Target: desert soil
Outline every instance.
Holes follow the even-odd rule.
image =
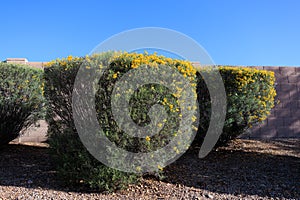
[[[232,142],[229,146],[217,149],[203,159],[199,159],[197,154],[198,149],[191,150],[165,169],[165,179],[159,180],[153,177],[146,177],[137,185],[131,185],[128,189],[111,193],[84,192],[74,188],[63,187],[56,177],[56,172],[50,156],[48,150],[47,144],[20,144],[12,143],[0,150],[0,200],[9,199],[17,200],[44,199],[81,199],[176,199],[286,199],[300,199],[300,140],[295,139],[277,140],[269,141],[237,139]]]

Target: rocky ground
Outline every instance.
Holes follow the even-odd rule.
[[[0,199],[22,199],[26,200],[35,199],[140,199],[234,199],[300,199],[300,140],[293,139],[285,140],[266,141],[244,140],[239,139],[234,141],[227,147],[220,148],[216,151],[212,152],[204,159],[197,158],[197,149],[191,151],[169,166],[165,170],[166,178],[160,181],[152,177],[144,178],[139,185],[132,185],[128,189],[111,194],[79,191],[77,189],[64,187],[57,181],[56,174],[51,158],[48,154],[48,150],[47,145],[42,144],[38,145],[25,144],[10,144],[6,147],[0,150]]]

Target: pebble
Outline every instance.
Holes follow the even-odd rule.
[[[205,194],[205,197],[211,199],[215,198],[214,197],[213,195],[209,194]]]

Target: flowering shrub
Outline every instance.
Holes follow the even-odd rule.
[[[178,128],[180,123],[187,129],[192,126],[188,121],[182,122],[180,120],[182,116],[183,110],[192,110],[191,106],[182,106],[180,98],[183,94],[183,91],[187,85],[183,85],[176,79],[177,73],[184,77],[191,85],[194,93],[188,97],[188,101],[196,100],[196,70],[190,62],[181,60],[167,58],[163,56],[134,53],[124,53],[112,60],[109,69],[102,76],[99,83],[99,89],[96,95],[96,102],[101,102],[96,107],[100,124],[109,139],[114,142],[117,146],[130,152],[139,152],[148,153],[156,151],[168,145],[175,137],[180,138],[178,145],[174,146],[171,151],[178,155],[183,152],[188,148],[191,141],[187,134],[183,134]],[[156,134],[151,136],[149,132],[143,130],[142,134],[145,138],[133,137],[126,132],[126,127],[132,130],[131,125],[126,120],[122,118],[124,129],[119,126],[115,119],[117,116],[113,114],[111,101],[117,101],[122,97],[130,99],[129,104],[130,118],[141,127],[149,125]],[[145,84],[133,92],[131,88],[124,90],[118,83],[123,80],[122,84],[131,84],[127,82],[138,82],[146,80],[146,76],[157,76],[158,73],[164,79],[172,79],[171,84],[165,87],[163,83],[149,83]],[[161,105],[160,110],[164,110],[167,114],[162,119],[158,119],[163,116],[158,112],[154,112],[151,116],[151,110],[154,105]],[[128,73],[133,71],[141,67],[144,72],[137,76],[132,74],[128,75]],[[170,74],[166,74],[159,65],[164,68],[171,68]],[[176,92],[170,92],[171,85],[176,86]],[[159,164],[157,167],[158,175],[163,170]],[[196,116],[191,115],[190,121],[197,121]],[[163,156],[160,156],[161,161],[168,159]],[[137,173],[140,169],[140,166],[136,166]],[[155,74],[150,74],[152,69]],[[124,78],[125,74],[130,77]],[[111,98],[112,94],[115,95]]]
[[[249,128],[256,124],[260,123],[266,119],[274,105],[274,99],[276,95],[275,84],[275,79],[274,72],[263,70],[259,70],[251,68],[245,68],[224,66],[220,66],[218,69],[222,77],[227,95],[227,110],[226,119],[222,134],[218,141],[217,146],[225,145],[227,142],[243,133]],[[200,125],[195,143],[201,143],[207,130],[210,118],[211,108],[209,92],[203,79],[199,73],[198,76],[198,83],[197,90],[200,109]],[[199,69],[204,71],[206,69]]]
[[[48,107],[46,116],[46,120],[49,125],[48,132],[50,148],[57,167],[59,177],[68,185],[75,185],[88,186],[95,189],[111,191],[125,187],[129,183],[137,181],[137,177],[133,174],[126,173],[106,167],[92,156],[83,145],[76,131],[73,119],[72,106],[72,95],[75,79],[80,66],[87,60],[91,60],[89,57],[83,58],[74,58],[70,56],[64,59],[59,59],[49,62],[47,67],[45,69],[45,93],[48,103]],[[106,57],[105,61],[109,61],[114,54],[108,53],[98,56],[102,58]],[[97,60],[94,56],[93,61]]]
[[[130,98],[131,114],[130,116],[135,123],[141,126],[147,125],[151,122],[148,114],[151,107],[156,104],[163,106],[164,110],[167,112],[168,116],[160,122],[156,124],[158,128],[162,128],[160,132],[153,136],[149,136],[145,133],[146,138],[129,137],[124,130],[120,130],[112,115],[111,106],[112,98],[105,98],[106,95],[110,96],[114,90],[116,90],[115,99],[122,95],[126,95],[131,91],[119,91],[119,87],[115,88],[115,83],[125,74],[132,69],[135,69],[141,66],[146,65],[152,68],[156,68],[158,64],[175,69],[190,81],[195,88],[194,89],[196,92],[196,70],[190,62],[158,56],[156,54],[148,55],[147,53],[143,54],[131,53],[123,53],[112,61],[109,69],[102,77],[99,83],[99,90],[96,96],[99,100],[96,102],[103,102],[100,104],[96,104],[96,108],[98,111],[99,122],[105,131],[109,131],[108,137],[112,140],[120,147],[132,152],[147,152],[154,151],[164,146],[178,133],[174,132],[178,127],[181,112],[180,109],[178,98],[184,88],[177,87],[177,93],[171,93],[167,87],[154,83],[145,85],[136,90]],[[143,79],[143,77],[139,77],[139,79]],[[196,120],[195,115],[193,120]],[[165,77],[162,73],[161,76]]]
[[[131,81],[138,82],[143,80],[152,74],[145,74],[135,77],[131,77],[130,72],[140,69],[157,69],[159,65],[174,69],[189,81],[194,90],[194,96],[189,99],[196,97],[196,88],[200,109],[200,119],[191,115],[192,121],[200,120],[196,142],[202,142],[209,124],[211,106],[209,92],[202,77],[188,61],[177,60],[155,55],[132,53],[122,53],[109,52],[101,54],[79,58],[68,57],[64,59],[52,61],[45,70],[45,92],[49,105],[47,115],[49,140],[57,165],[60,176],[69,184],[81,184],[101,190],[116,190],[124,187],[139,180],[140,175],[122,172],[108,167],[96,160],[87,150],[81,142],[75,127],[72,110],[72,96],[76,75],[79,70],[92,70],[97,73],[106,67],[100,79],[95,84],[95,107],[97,114],[97,119],[107,138],[117,146],[131,152],[151,152],[159,149],[168,144],[173,137],[180,137],[182,142],[186,144],[187,149],[189,143],[183,134],[174,131],[179,126],[182,109],[190,110],[195,108],[182,107],[178,99],[186,88],[177,86],[177,92],[172,92],[162,84],[156,83],[145,84],[135,90],[129,89],[124,91],[119,83],[126,84]],[[221,67],[218,69],[223,79],[227,95],[227,114],[224,128],[217,145],[222,145],[241,134],[249,127],[264,120],[274,105],[274,98],[276,94],[274,87],[274,73],[265,71],[245,68]],[[155,105],[160,105],[167,114],[156,125],[160,132],[154,135],[144,132],[144,138],[131,136],[119,126],[113,113],[113,102],[125,96],[129,101],[129,112],[131,120],[140,126],[145,126],[156,120],[158,116],[151,115],[151,108]],[[157,168],[159,174],[164,170],[159,164]],[[183,150],[174,147],[174,151],[178,153]],[[136,166],[137,173],[141,170],[141,166]],[[214,73],[203,69],[199,69],[206,73]],[[116,160],[121,164],[127,160]],[[164,78],[168,74],[159,74]],[[131,125],[124,123],[126,128]],[[92,79],[88,76],[84,80]],[[127,74],[130,78],[126,80]]]
[[[44,112],[43,107],[44,102],[43,91],[43,71],[40,69],[33,68],[26,66],[17,65],[17,64],[0,63],[0,145],[6,144],[20,135],[21,131],[23,131],[40,118],[42,118]]]
[[[48,132],[50,145],[56,158],[59,173],[63,180],[75,184],[84,184],[100,190],[115,190],[124,187],[129,183],[136,182],[140,176],[138,175],[123,172],[107,167],[92,157],[86,149],[81,143],[74,124],[72,110],[72,95],[75,78],[81,65],[85,70],[100,69],[104,66],[109,66],[104,72],[97,84],[96,100],[95,103],[99,123],[104,130],[106,136],[118,146],[132,152],[150,152],[165,146],[172,138],[180,134],[169,130],[175,130],[179,124],[180,110],[178,98],[184,88],[178,88],[178,93],[173,94],[165,87],[159,84],[146,84],[134,91],[119,91],[116,85],[120,78],[132,69],[136,69],[145,64],[148,68],[155,68],[159,65],[172,68],[179,72],[189,81],[191,81],[194,88],[194,100],[196,97],[196,71],[189,62],[167,58],[162,56],[132,53],[118,53],[108,52],[102,54],[80,58],[68,58],[51,62],[45,70],[45,92],[49,105],[47,116],[47,120],[49,124],[49,128]],[[133,137],[128,135],[125,131],[121,130],[113,117],[111,105],[112,98],[111,98],[114,88],[116,91],[115,98],[132,93],[130,97],[130,116],[135,123],[141,126],[146,125],[150,123],[149,110],[154,104],[160,104],[167,113],[167,117],[157,124],[161,131],[153,137],[145,133],[144,138]],[[162,171],[162,167],[157,165],[158,171]],[[178,149],[174,147],[174,151],[179,153]],[[137,173],[141,167],[136,166]],[[141,81],[144,77],[138,77]],[[194,115],[193,119],[195,122],[196,118]]]

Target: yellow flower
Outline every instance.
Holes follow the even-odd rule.
[[[194,123],[197,119],[197,117],[196,116],[192,116],[192,120]]]
[[[67,58],[68,61],[71,61],[72,60],[72,56],[70,54]]]
[[[151,139],[149,136],[146,136],[145,139],[148,143]]]
[[[159,165],[157,166],[159,170],[163,171],[163,167],[162,167]]]
[[[115,79],[119,76],[118,75],[117,73],[114,73],[112,77]]]
[[[87,69],[88,69],[92,68],[89,66],[84,67]]]
[[[175,154],[179,154],[180,153],[177,147],[175,147],[177,146],[173,147],[173,150],[177,153]]]
[[[141,167],[139,166],[137,166],[136,169],[139,173],[141,171]]]
[[[195,126],[192,126],[193,130],[197,131],[199,129]]]
[[[66,66],[67,63],[65,61],[61,61],[60,64],[62,66]]]

